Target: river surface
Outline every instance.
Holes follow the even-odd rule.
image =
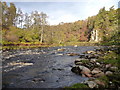
[[[81,54],[86,51],[90,50],[94,50],[101,47],[95,46],[82,46],[78,47],[68,46],[66,47],[58,47],[42,48],[38,48],[22,50],[14,50],[4,51],[3,54],[2,64],[3,70],[2,78],[3,82],[3,87],[6,88],[61,88],[66,86],[70,86],[76,83],[79,83],[84,81],[88,79],[89,78],[81,77],[81,76],[76,74],[71,71],[72,66],[74,66],[74,60],[80,57],[78,55],[74,56],[70,56],[66,54],[69,53],[74,53]],[[64,49],[65,50],[60,50],[60,49]],[[25,64],[26,63],[28,64]]]

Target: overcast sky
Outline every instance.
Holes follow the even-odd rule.
[[[43,0],[20,0],[22,1],[18,0],[21,2],[17,2],[17,0],[6,0],[6,1],[15,3],[15,4],[17,8],[21,8],[24,13],[29,13],[36,10],[40,12],[44,12],[45,13],[49,16],[48,21],[49,24],[51,25],[55,25],[60,23],[61,22],[72,22],[80,20],[83,20],[90,16],[96,15],[98,13],[99,9],[105,6],[107,10],[112,6],[114,5],[116,9],[117,7],[118,9],[118,4],[119,0],[76,0],[78,1],[73,0],[69,0],[69,3],[68,0],[56,0],[56,3],[55,0],[47,0],[43,2],[41,1]]]

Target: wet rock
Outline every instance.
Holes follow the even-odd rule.
[[[102,72],[99,68],[94,68],[91,72],[92,74],[96,74]]]
[[[82,64],[83,62],[81,61],[85,60],[84,61],[89,59],[80,58],[82,59],[76,59],[75,62],[76,66],[78,64]]]
[[[57,70],[61,71],[65,69],[59,68],[52,68],[52,70]]]
[[[31,81],[36,83],[39,82],[45,82],[45,80],[41,78],[35,78]]]
[[[105,71],[107,72],[104,74],[108,76],[113,74],[114,73],[110,71]]]
[[[79,62],[83,59],[76,59],[75,61],[76,62],[74,63]]]
[[[75,62],[76,65],[81,65],[83,63],[81,62]]]
[[[87,55],[85,58],[88,59],[98,59],[99,57],[99,56],[95,54],[96,55],[92,54]]]
[[[93,51],[86,51],[87,54],[95,54],[97,52]]]
[[[86,58],[86,56],[87,55],[83,54],[78,55],[81,56],[78,58]]]
[[[87,83],[90,88],[94,88],[98,85],[93,81],[88,81]]]
[[[98,77],[100,77],[106,75],[103,73],[105,72],[101,72],[96,74],[93,76],[97,78]]]
[[[81,74],[79,75],[83,74],[88,77],[91,77],[90,71],[91,72],[88,68],[84,66],[79,66],[77,65],[71,69],[71,71],[77,74]]]
[[[57,54],[58,56],[62,56],[64,54]]]
[[[77,53],[67,53],[67,55],[72,56],[79,56],[79,54]]]
[[[73,67],[72,67],[71,71],[77,74],[81,74],[81,72],[82,70],[77,66]]]
[[[60,48],[62,49],[57,49],[57,51],[65,51],[65,48]]]
[[[19,62],[10,62],[12,63],[7,64],[12,66],[17,65],[23,65],[21,66],[33,65],[33,63],[29,63]]]

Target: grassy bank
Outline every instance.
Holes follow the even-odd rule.
[[[100,44],[93,42],[69,42],[58,44],[57,43],[51,44],[36,42],[32,42],[28,43],[22,42],[6,42],[8,43],[4,43],[2,46],[2,48],[3,50],[8,49],[24,49],[33,48],[46,47],[51,47],[64,46],[97,46]]]

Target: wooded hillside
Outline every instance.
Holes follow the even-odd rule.
[[[47,22],[48,15],[43,12],[33,11],[29,14],[27,13],[23,13],[21,9],[16,8],[15,4],[14,3],[10,3],[9,7],[6,3],[7,2],[0,2],[0,6],[2,7],[2,23],[0,23],[0,26],[2,26],[2,30],[1,34],[2,36],[2,40],[3,44],[11,43],[14,42],[19,43],[24,42],[35,43],[37,42],[51,44],[55,43],[60,44],[68,42],[89,42],[91,38],[91,33],[93,30],[97,30],[99,39],[98,42],[110,42],[116,44],[114,43],[119,43],[120,39],[120,31],[119,27],[120,21],[119,22],[120,16],[119,12],[120,10],[120,9],[114,9],[114,6],[112,6],[109,10],[105,10],[105,7],[104,7],[100,9],[98,14],[94,16],[90,17],[89,17],[85,20],[79,20],[75,22],[71,23],[63,23],[64,21],[58,25],[48,25]]]

